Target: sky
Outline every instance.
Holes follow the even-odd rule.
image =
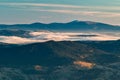
[[[44,23],[61,22],[69,22],[74,20],[87,21],[92,21],[99,22],[116,25],[120,25],[120,0],[0,0],[0,24],[20,24],[29,23],[40,22]]]

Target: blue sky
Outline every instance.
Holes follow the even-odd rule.
[[[120,25],[120,0],[85,0],[0,0],[0,24],[17,24],[26,23],[41,22],[45,23],[58,22],[68,22],[74,20],[89,21],[93,21],[107,23],[116,25]]]

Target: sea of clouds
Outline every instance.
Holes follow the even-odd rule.
[[[49,40],[58,41],[103,41],[112,40],[116,40],[120,39],[120,33],[112,33],[108,32],[104,33],[91,32],[85,33],[87,32],[58,32],[42,31],[32,31],[28,34],[32,37],[27,38],[27,37],[10,36],[0,36],[0,42],[14,44],[26,44],[31,43],[42,42],[51,41]]]

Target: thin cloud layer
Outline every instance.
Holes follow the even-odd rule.
[[[56,4],[51,4],[37,3],[0,3],[0,5],[3,5],[15,7],[27,10],[39,11],[43,11],[44,13],[44,11],[51,12],[63,13],[70,14],[75,14],[79,15],[77,14],[82,15],[92,16],[107,17],[120,17],[120,12],[119,14],[120,8],[118,7],[113,7],[115,6],[110,7],[96,6],[80,6],[70,5]],[[60,8],[61,9],[56,9],[56,7]],[[49,9],[46,9],[46,7],[49,7]]]
[[[17,3],[11,2],[2,2],[0,5],[1,7],[7,9],[5,12],[3,8],[1,11],[4,16],[3,17],[2,15],[0,20],[2,24],[5,23],[28,23],[40,21],[42,22],[49,23],[57,21],[58,22],[66,22],[70,21],[74,19],[82,20],[93,21],[102,22],[112,24],[119,25],[120,13],[120,6],[99,6],[93,5],[95,6],[90,5],[86,6],[87,5],[80,6],[82,5],[78,5],[62,4],[58,4],[42,3],[24,3],[20,2],[22,3],[15,2]],[[9,12],[11,16],[8,16],[7,12],[8,14]],[[6,18],[7,15],[8,17]],[[12,17],[12,21],[11,19]],[[112,22],[111,20],[112,18]]]
[[[72,9],[70,8],[79,9],[98,9],[111,10],[111,9],[116,10],[120,10],[120,8],[115,6],[113,6],[109,7],[111,6],[104,7],[106,6],[78,6],[74,5],[60,4],[53,4],[39,3],[0,3],[0,5],[4,5],[13,6],[21,6],[21,7],[25,6],[38,7],[59,7],[64,8],[68,8]]]
[[[33,9],[34,11],[38,11],[49,12],[62,13],[68,14],[79,15],[85,15],[83,16],[87,15],[85,16],[91,16],[104,17],[110,17],[108,18],[113,17],[120,17],[120,14],[119,13],[107,12],[91,11],[84,11],[70,10],[53,10],[39,9]]]
[[[15,6],[35,6],[42,7],[40,6],[47,7],[57,7],[70,8],[82,8],[80,6],[68,5],[56,4],[50,4],[38,3],[0,3],[0,5],[4,5]]]

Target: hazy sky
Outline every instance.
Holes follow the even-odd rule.
[[[68,22],[74,20],[91,21],[102,22],[111,24],[120,25],[120,0],[0,0],[0,24],[9,24],[26,23],[41,22],[45,23],[56,22]]]

